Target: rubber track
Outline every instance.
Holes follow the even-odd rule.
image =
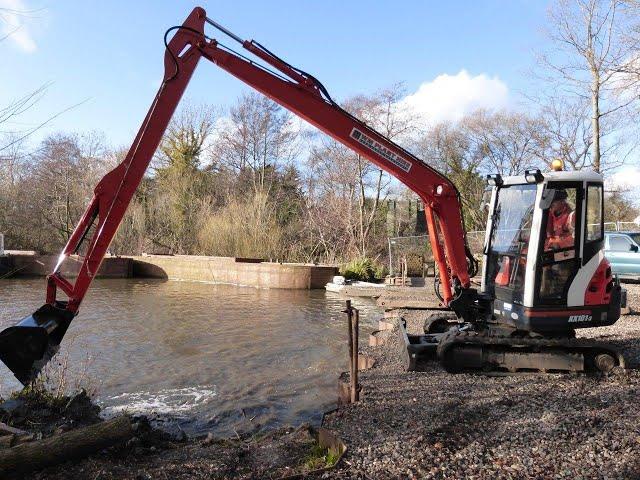
[[[543,352],[547,350],[564,350],[567,354],[608,353],[617,359],[619,367],[625,368],[625,360],[621,353],[608,343],[582,338],[520,338],[497,336],[475,331],[454,331],[449,332],[440,342],[437,351],[438,357],[445,368],[447,367],[444,360],[444,355],[452,348],[464,345],[488,347],[501,347],[501,352],[507,347],[515,352],[521,352],[528,349],[535,352]],[[531,373],[530,370],[519,372],[506,372],[502,370],[486,370],[486,367],[472,370],[467,369],[463,370],[489,374],[497,372],[514,374],[523,373]],[[586,364],[584,372],[589,371]]]

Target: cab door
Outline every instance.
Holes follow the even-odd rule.
[[[544,208],[537,262],[535,298],[534,305],[539,306],[553,306],[566,307],[569,288],[581,265],[582,220],[581,216],[584,193],[582,182],[549,182],[545,189],[545,195],[550,196],[550,205]]]

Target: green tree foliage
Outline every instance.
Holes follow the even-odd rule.
[[[152,188],[152,197],[150,202],[146,202],[149,219],[147,223],[152,243],[164,247],[174,253],[191,253],[197,248],[197,237],[200,217],[202,213],[209,210],[215,199],[211,189],[214,183],[210,174],[200,169],[205,146],[213,131],[215,119],[213,108],[204,106],[198,107],[188,106],[179,112],[170,124],[159,148],[159,162]]]

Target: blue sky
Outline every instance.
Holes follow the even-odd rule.
[[[409,95],[424,89],[415,99],[428,112],[472,104],[505,106],[516,103],[521,91],[531,90],[528,71],[535,65],[532,52],[544,46],[543,29],[547,2],[541,0],[429,1],[314,1],[238,1],[201,2],[209,16],[243,37],[256,39],[291,63],[317,76],[338,100],[357,93],[370,93],[396,82],[404,82]],[[4,73],[0,77],[0,106],[48,82],[52,83],[42,101],[13,127],[19,129],[36,123],[65,108],[88,99],[85,103],[57,118],[41,134],[57,131],[103,131],[114,146],[129,144],[154,95],[162,74],[163,34],[167,27],[181,23],[195,4],[182,1],[88,1],[0,0],[0,6],[30,11],[19,18],[8,18],[20,28],[0,45]],[[202,62],[184,98],[228,106],[247,88],[211,64]],[[458,89],[470,90],[475,98],[463,98]],[[439,106],[433,95],[445,103]]]

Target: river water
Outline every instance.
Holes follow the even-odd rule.
[[[104,280],[94,282],[79,314],[69,328],[55,366],[59,371],[68,363],[65,377],[70,385],[79,382],[95,390],[97,399],[107,415],[122,411],[150,415],[169,429],[181,429],[192,435],[212,432],[223,435],[309,421],[317,424],[323,411],[334,406],[337,395],[337,375],[347,367],[347,332],[343,299],[323,290],[269,290],[199,283],[140,279]],[[45,284],[43,279],[0,280],[0,329],[9,326],[31,313],[43,303]],[[362,330],[371,330],[380,313],[371,300],[353,303],[361,310]],[[21,386],[6,367],[0,363],[0,394],[5,395]]]

